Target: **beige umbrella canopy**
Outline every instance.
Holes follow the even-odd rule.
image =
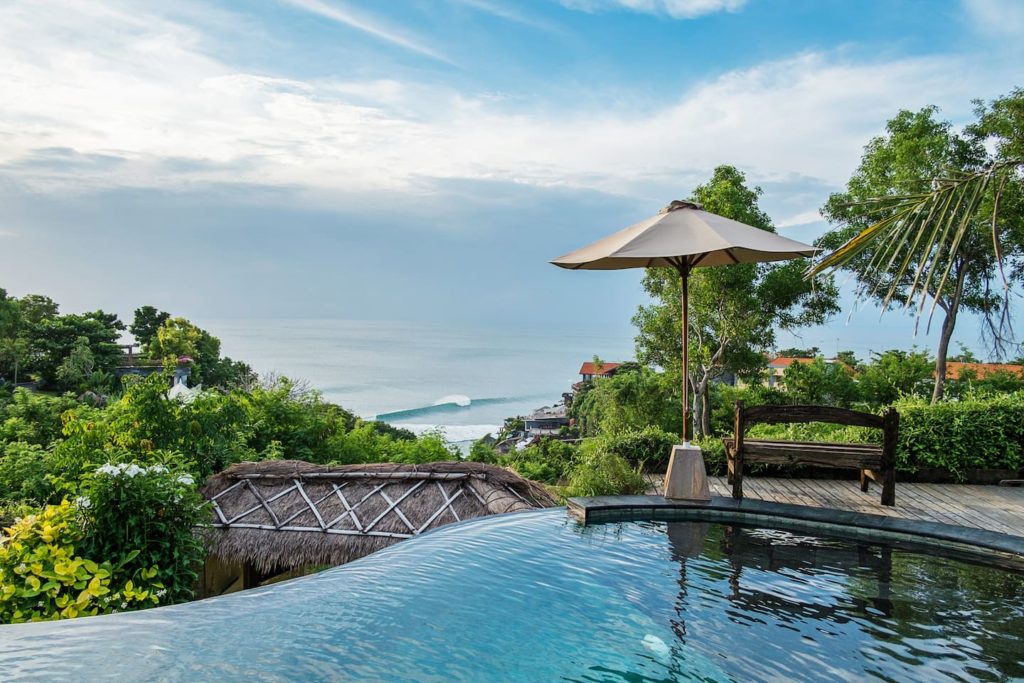
[[[688,368],[688,279],[692,268],[747,263],[778,261],[815,255],[817,248],[705,211],[697,203],[675,200],[654,216],[552,261],[554,265],[569,269],[610,270],[645,267],[670,267],[679,271],[682,282],[682,304],[683,368]],[[689,441],[689,421],[688,388],[684,371],[683,382],[683,441]]]

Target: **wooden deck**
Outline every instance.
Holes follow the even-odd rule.
[[[771,478],[752,476],[743,481],[745,498],[774,502],[845,510],[907,519],[929,521],[994,531],[1024,537],[1024,487],[1012,487],[945,484],[896,483],[896,507],[881,506],[879,496],[879,487],[873,484],[868,494],[861,492],[856,481]],[[731,497],[731,488],[724,477],[711,477],[710,483],[713,496]],[[660,493],[660,481],[652,481],[653,491]]]

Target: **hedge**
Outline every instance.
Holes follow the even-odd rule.
[[[1015,470],[1024,466],[1024,394],[1018,392],[985,397],[971,396],[955,401],[945,401],[931,406],[925,399],[903,399],[894,404],[900,415],[900,435],[896,466],[900,471],[913,472],[923,468],[939,468],[948,470],[962,480],[967,469],[1002,469]]]

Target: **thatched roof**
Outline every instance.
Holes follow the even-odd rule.
[[[213,504],[213,528],[205,532],[208,551],[226,561],[248,563],[264,574],[310,565],[335,565],[348,562],[437,526],[482,516],[553,506],[557,503],[543,487],[497,466],[471,462],[441,462],[419,465],[389,464],[318,466],[302,461],[241,462],[212,477],[202,491]]]

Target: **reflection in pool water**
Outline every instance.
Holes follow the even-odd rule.
[[[559,509],[482,519],[445,528],[336,569],[278,585],[191,604],[123,615],[0,628],[0,667],[4,680],[132,680],[601,681],[886,679],[890,680],[1001,679],[1024,676],[1024,575],[874,544],[727,525],[687,522],[609,524],[580,528]]]

